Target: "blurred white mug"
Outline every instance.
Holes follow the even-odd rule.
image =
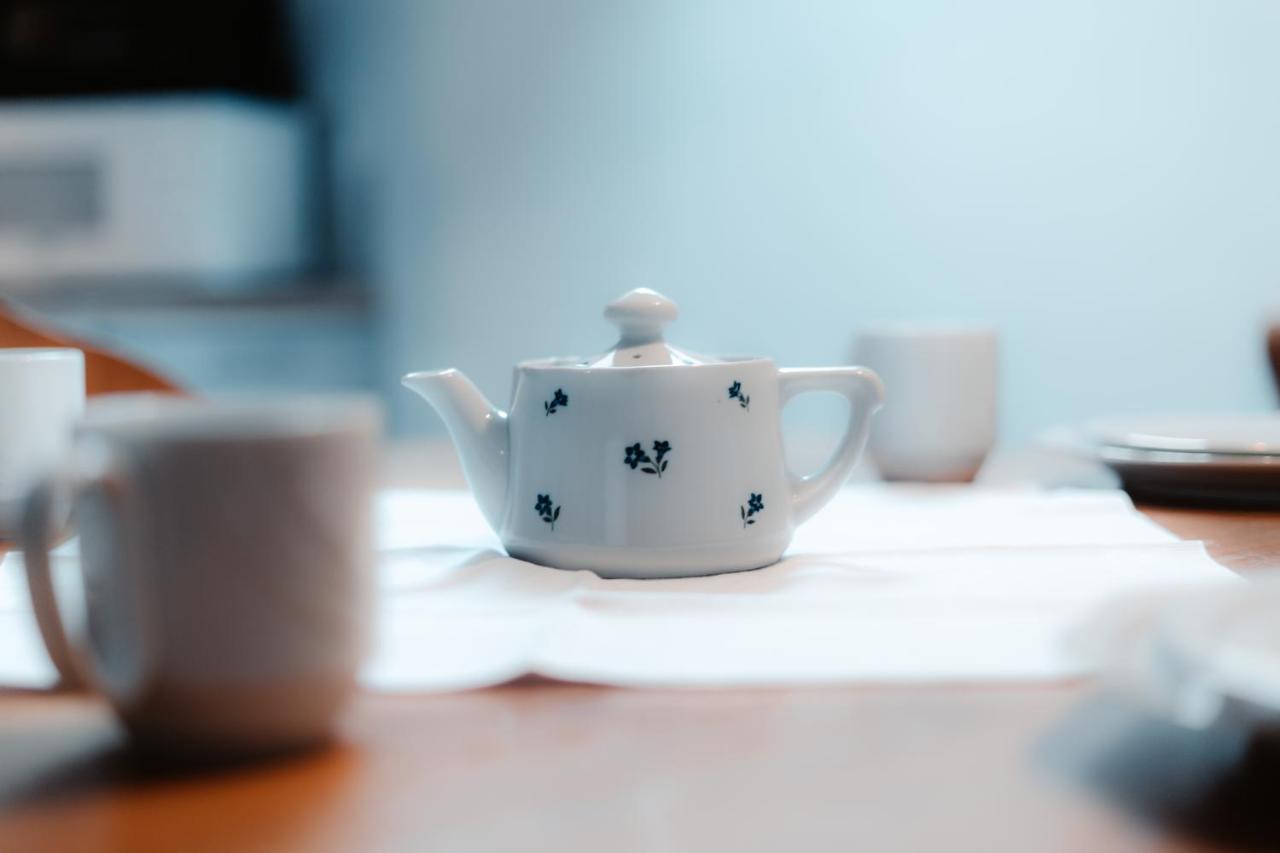
[[[876,370],[887,387],[886,403],[871,430],[870,453],[884,479],[938,482],[962,482],[971,480],[994,445],[996,434],[998,367],[998,335],[989,327],[940,327],[909,325],[866,330],[857,337],[855,361]]]
[[[69,458],[28,497],[23,533],[28,586],[44,643],[65,684],[93,686],[110,700],[137,743],[169,755],[226,758],[305,745],[326,737],[342,704],[354,689],[356,673],[368,646],[373,591],[372,488],[380,410],[366,398],[283,398],[210,401],[148,395],[107,395],[90,403]],[[85,607],[62,609],[46,552],[58,532],[54,511],[70,502],[79,536]]]
[[[81,350],[70,348],[0,348],[0,540],[16,536],[17,518],[27,491],[61,459],[70,441],[75,423],[82,413],[85,397],[84,359]]]

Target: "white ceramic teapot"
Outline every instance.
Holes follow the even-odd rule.
[[[778,370],[768,358],[722,359],[699,356],[667,345],[662,329],[677,316],[676,304],[653,291],[639,288],[608,305],[604,315],[620,329],[616,348],[596,358],[532,360],[517,365],[509,414],[491,405],[468,379],[456,370],[410,373],[402,382],[428,400],[448,425],[479,507],[512,556],[563,569],[590,569],[605,577],[671,577],[753,569],[776,562],[788,546],[795,528],[827,502],[841,486],[865,445],[871,417],[883,400],[882,384],[872,371],[859,367]],[[829,462],[816,474],[800,476],[787,469],[781,431],[781,409],[792,397],[808,391],[836,392],[850,401],[846,430]]]

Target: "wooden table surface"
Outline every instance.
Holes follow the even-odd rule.
[[[505,687],[438,697],[358,696],[334,746],[283,761],[187,774],[145,766],[130,757],[105,705],[85,696],[0,692],[0,851],[507,850],[608,851],[837,849],[866,851],[956,849],[1032,851],[1199,850],[1241,846],[1280,850],[1280,759],[1274,746],[1230,732],[1190,733],[1151,719],[1125,701],[1082,684],[1024,686],[873,687],[737,691],[628,690],[528,681]],[[1205,539],[1219,561],[1245,572],[1280,564],[1280,515],[1147,509],[1149,515],[1182,537]]]

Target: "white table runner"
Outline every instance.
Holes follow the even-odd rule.
[[[507,558],[465,492],[393,491],[379,497],[380,590],[377,649],[362,679],[368,688],[392,691],[450,690],[500,683],[525,674],[621,685],[686,686],[776,685],[881,682],[1052,680],[1078,675],[1082,669],[1061,647],[1064,633],[1103,601],[1138,589],[1230,580],[1236,577],[1208,557],[1199,543],[1181,542],[1136,512],[1123,493],[867,485],[847,489],[799,531],[785,561],[760,571],[682,580],[627,581],[553,570]],[[0,685],[40,687],[53,681],[28,612],[18,556],[9,557],[0,571]],[[74,553],[62,557],[63,571],[74,570]]]

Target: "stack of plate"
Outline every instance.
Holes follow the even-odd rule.
[[[1084,426],[1076,448],[1113,469],[1134,500],[1184,504],[1280,508],[1280,414],[1246,415],[1159,416],[1100,420]]]

